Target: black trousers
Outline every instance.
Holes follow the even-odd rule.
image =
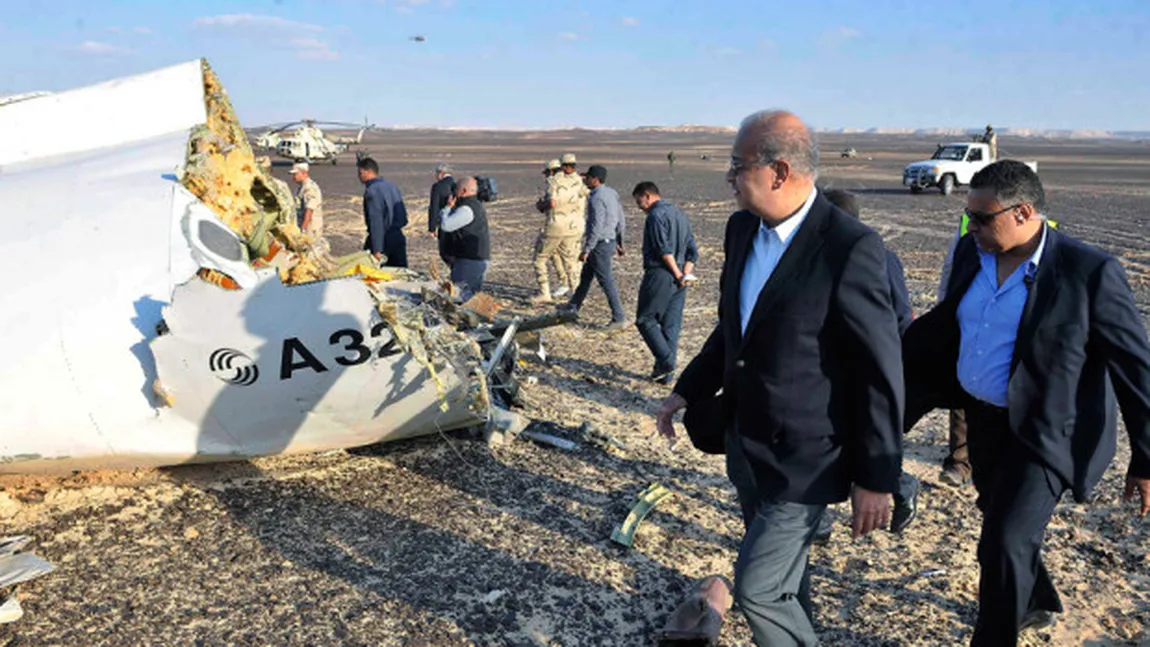
[[[385,232],[384,248],[383,252],[388,266],[397,267],[408,267],[407,248],[407,241],[402,229],[392,229]]]
[[[682,324],[687,289],[678,285],[669,270],[662,268],[649,268],[645,270],[639,289],[637,301],[636,325],[642,338],[654,356],[656,367],[663,370],[673,370],[677,363],[677,350]]]
[[[392,229],[385,232],[383,248],[382,252],[383,258],[383,265],[394,267],[408,267],[407,250],[407,244],[405,235],[401,229]],[[363,249],[367,250],[371,250],[371,237],[369,233],[365,240]]]
[[[1017,645],[1020,623],[1028,612],[1039,610],[1062,612],[1062,603],[1041,557],[1041,543],[1054,509],[1066,487],[1061,478],[1030,453],[1010,429],[1007,411],[972,399],[966,408],[967,436],[973,483],[978,493],[978,505],[984,516],[977,554],[980,566],[979,611],[971,646],[998,647]]]

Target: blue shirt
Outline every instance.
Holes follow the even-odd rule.
[[[773,228],[767,226],[764,221],[760,224],[750,253],[746,259],[742,276],[739,296],[741,323],[741,330],[745,333],[759,295],[792,241],[797,230],[807,216],[817,195],[817,190],[813,190],[806,201],[796,213]]]
[[[697,262],[698,252],[696,243],[689,220],[681,209],[665,200],[659,200],[652,205],[648,211],[645,222],[642,249],[643,269],[668,269],[663,259],[665,255],[672,255],[681,270],[686,261]]]
[[[625,217],[617,192],[612,188],[606,185],[601,184],[590,192],[587,200],[585,230],[583,246],[583,252],[589,254],[601,241],[612,241],[620,245],[624,243]]]
[[[963,389],[978,400],[1000,407],[1007,407],[1007,396],[1016,337],[1029,292],[1027,282],[1034,279],[1046,242],[1047,231],[1044,224],[1040,243],[1032,257],[1016,269],[999,288],[997,278],[997,260],[995,254],[979,251],[981,268],[960,302],[957,313],[961,336],[957,369],[958,379]]]

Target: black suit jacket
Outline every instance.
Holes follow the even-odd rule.
[[[440,211],[447,206],[449,200],[455,191],[456,185],[454,178],[451,176],[447,176],[433,183],[431,188],[428,212],[428,231],[434,233],[438,233],[440,224]]]
[[[683,372],[674,390],[689,402],[702,403],[722,390],[723,423],[735,425],[763,498],[806,503],[829,503],[847,498],[852,482],[877,492],[894,492],[901,467],[903,388],[899,333],[891,301],[884,246],[878,235],[819,195],[759,296],[745,334],[741,330],[739,294],[744,265],[761,220],[749,212],[736,212],[727,223],[718,324],[702,349]]]
[[[1150,346],[1123,269],[1115,257],[1047,227],[1047,242],[1025,305],[1016,340],[1008,396],[1009,424],[1027,452],[1060,475],[1079,501],[1085,501],[1115,455],[1117,404],[1121,405],[1133,452],[1131,471],[1138,477],[1150,477]],[[904,337],[908,429],[933,408],[962,408],[965,396],[956,378],[960,336],[956,310],[982,265],[972,235],[967,235],[957,244],[946,300],[911,324]]]

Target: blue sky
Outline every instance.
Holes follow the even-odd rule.
[[[766,107],[791,108],[816,127],[1001,127],[1150,130],[1150,1],[1112,0],[1097,3],[1008,0],[937,3],[898,0],[778,2],[766,0],[584,0],[576,2],[449,0],[108,1],[4,0],[0,18],[0,93],[64,89],[206,56],[222,78],[241,117],[249,125],[311,117],[361,122],[365,116],[378,125],[525,127],[619,127],[685,124],[735,125],[747,113]]]

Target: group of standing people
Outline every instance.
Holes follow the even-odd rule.
[[[977,550],[980,569],[978,613],[971,645],[1015,646],[1022,630],[1051,624],[1063,607],[1040,555],[1044,531],[1061,496],[1067,491],[1085,503],[1115,454],[1117,408],[1121,407],[1132,447],[1124,497],[1141,499],[1140,514],[1150,512],[1150,343],[1119,261],[1050,227],[1044,217],[1045,195],[1036,173],[1020,162],[1002,159],[975,174],[967,200],[968,233],[958,241],[943,300],[900,332],[886,250],[879,235],[833,204],[815,187],[819,156],[813,134],[795,114],[768,110],[747,117],[737,133],[727,175],[740,209],[726,223],[718,324],[658,410],[657,428],[674,438],[673,415],[682,408],[692,441],[723,451],[747,525],[735,567],[734,593],[759,646],[816,645],[808,555],[827,505],[850,498],[855,537],[889,525],[902,474],[902,435],[934,408],[965,411],[970,468],[984,520]]]
[[[535,205],[545,218],[535,245],[534,265],[539,291],[532,300],[533,304],[549,303],[571,291],[571,297],[560,308],[578,312],[583,306],[593,282],[597,282],[604,292],[612,315],[606,330],[619,330],[629,325],[615,281],[613,262],[626,253],[626,216],[618,192],[607,183],[608,171],[603,165],[593,164],[582,174],[578,172],[576,155],[568,153],[545,166],[546,188]],[[633,187],[632,196],[636,205],[646,216],[642,246],[643,278],[640,284],[635,324],[655,359],[650,378],[662,383],[670,383],[676,367],[677,349],[687,288],[695,281],[692,270],[699,257],[689,218],[678,207],[663,199],[654,182],[644,181]],[[555,292],[550,289],[549,264],[554,264],[561,285]]]

